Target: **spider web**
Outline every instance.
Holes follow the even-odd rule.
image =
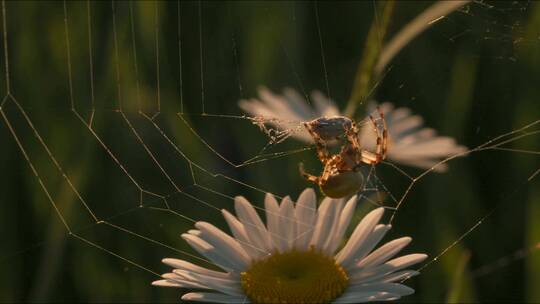
[[[367,28],[369,22],[364,20],[335,33],[329,25],[332,15],[347,9],[346,5],[280,3],[276,4],[255,4],[90,2],[54,4],[2,3],[4,97],[1,103],[3,160],[8,168],[2,175],[2,193],[12,201],[5,205],[6,229],[16,228],[23,241],[6,238],[6,249],[0,258],[2,265],[30,263],[16,274],[13,267],[5,274],[30,281],[24,284],[9,283],[5,300],[63,299],[62,288],[57,283],[80,273],[67,271],[73,266],[85,273],[69,284],[78,292],[65,297],[110,301],[176,299],[178,290],[156,290],[148,285],[164,271],[159,259],[172,255],[209,266],[177,238],[201,219],[224,227],[220,209],[231,209],[234,195],[245,195],[261,210],[263,193],[295,196],[308,184],[298,175],[297,164],[304,161],[311,169],[319,166],[313,147],[288,138],[302,125],[292,121],[290,130],[269,127],[271,120],[243,115],[237,107],[237,99],[254,97],[256,85],[269,84],[277,88],[293,84],[309,102],[309,87],[322,89],[335,100],[346,100],[356,63],[338,61],[340,45],[329,39],[352,41],[358,46],[349,48],[360,54],[359,28]],[[540,113],[528,111],[527,79],[511,86],[524,101],[516,104],[517,119],[502,120],[492,111],[505,113],[514,102],[515,95],[500,95],[496,103],[483,101],[469,109],[472,121],[450,115],[460,109],[457,99],[474,97],[471,88],[460,86],[460,68],[483,61],[488,73],[511,66],[518,75],[518,66],[528,60],[527,51],[539,46],[538,37],[527,32],[526,19],[535,12],[533,2],[494,3],[475,2],[442,19],[395,58],[377,85],[376,97],[420,110],[429,124],[448,134],[468,134],[464,141],[471,149],[440,161],[451,165],[451,171],[440,176],[430,170],[416,170],[391,162],[365,169],[366,184],[356,219],[375,206],[385,206],[395,235],[411,235],[415,240],[412,250],[430,253],[430,260],[421,267],[425,281],[454,273],[443,270],[470,253],[470,275],[479,285],[525,258],[534,255],[538,246],[501,240],[500,246],[477,245],[473,243],[496,232],[506,238],[525,238],[525,232],[496,228],[503,221],[522,219],[527,194],[533,208],[539,149]],[[452,284],[440,284],[416,299],[430,301],[444,297]],[[318,51],[319,64],[302,61],[302,42]],[[436,64],[457,47],[456,71],[445,71],[445,66]],[[444,108],[432,103],[447,87],[456,87]],[[484,177],[499,173],[500,183],[483,184],[467,176]],[[260,48],[247,49],[251,36],[267,36]],[[281,65],[274,67],[277,78],[265,77],[271,56]],[[263,25],[246,32],[247,17],[260,18]],[[433,64],[411,69],[410,64],[420,57]],[[399,8],[412,17],[420,10],[414,5]],[[47,19],[28,21],[38,10],[47,12]],[[367,6],[378,16],[378,8],[373,3],[355,4],[356,10]],[[36,53],[25,47],[32,38],[41,49]],[[417,83],[424,72],[434,76],[426,83]],[[417,77],[403,80],[408,69]],[[465,194],[444,197],[454,189]],[[425,225],[415,225],[420,218],[427,218]],[[264,48],[272,48],[277,55],[265,53]],[[423,232],[431,226],[440,231]],[[70,265],[60,265],[65,258]]]

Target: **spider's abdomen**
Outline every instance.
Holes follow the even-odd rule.
[[[364,182],[363,175],[359,172],[349,171],[341,172],[330,176],[324,183],[320,183],[320,188],[323,193],[327,196],[333,198],[341,198],[353,195],[362,189]]]
[[[351,129],[353,123],[352,120],[344,116],[335,116],[331,117],[321,117],[305,123],[305,126],[308,130],[317,135],[323,140],[326,141],[334,140],[340,137],[344,136],[347,130]]]

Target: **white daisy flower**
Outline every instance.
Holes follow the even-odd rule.
[[[445,136],[438,136],[434,129],[424,127],[422,117],[412,114],[410,109],[403,107],[395,108],[389,101],[378,105],[384,114],[387,125],[389,137],[387,158],[398,163],[426,169],[433,167],[443,159],[466,151],[466,147],[458,144],[453,138]],[[311,96],[314,107],[310,106],[302,96],[294,90],[289,88],[284,90],[283,95],[276,95],[263,86],[259,91],[259,99],[241,100],[238,105],[251,116],[260,117],[278,129],[290,131],[290,136],[305,142],[313,142],[312,138],[302,124],[315,118],[337,116],[342,115],[334,102],[318,91],[314,91]],[[371,124],[367,123],[362,126],[360,134],[360,141],[363,147],[374,150],[376,139],[376,135]],[[440,164],[433,169],[441,173],[447,169],[446,164]],[[376,108],[376,103],[372,101],[368,107],[368,113],[374,112]]]
[[[406,270],[410,266],[424,260],[427,256],[423,254],[411,254],[395,258],[393,257],[411,241],[411,237],[404,237],[393,240],[375,249],[385,234],[390,229],[390,225],[378,224],[383,214],[384,208],[373,210],[361,220],[346,243],[341,245],[356,206],[356,196],[348,200],[325,198],[317,210],[315,192],[308,188],[300,196],[295,205],[288,196],[279,204],[272,194],[265,196],[266,226],[252,205],[242,196],[235,197],[236,217],[227,211],[222,210],[233,236],[229,235],[207,222],[198,222],[194,225],[197,229],[181,235],[191,246],[220,270],[210,270],[183,260],[167,258],[162,261],[173,268],[173,272],[162,275],[163,279],[152,283],[156,286],[176,287],[203,290],[184,294],[181,300],[221,303],[350,303],[393,300],[414,293],[413,289],[401,284],[403,280],[418,274],[416,270]]]

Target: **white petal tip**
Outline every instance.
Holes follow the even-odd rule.
[[[399,284],[400,287],[398,288],[400,289],[399,292],[400,296],[406,296],[411,295],[415,293],[415,290],[407,286]]]
[[[386,210],[382,207],[378,207],[380,208],[375,209],[366,215],[365,218],[369,216],[369,217],[373,217],[377,219],[376,222],[379,222],[384,213],[384,210]]]
[[[382,207],[378,207],[380,208],[377,208],[370,212],[371,213],[375,213],[379,214],[380,212],[381,216],[384,212],[384,208]]]
[[[313,188],[309,187],[307,188],[303,191],[301,195],[304,193],[308,193],[311,194],[311,193],[315,194],[315,192]]]
[[[196,301],[202,298],[201,297],[198,293],[188,293],[183,295],[182,295],[181,299],[185,301]]]
[[[237,196],[234,198],[235,208],[239,209],[238,208],[241,206],[250,205],[249,201],[244,197],[242,196]]]
[[[177,277],[174,273],[164,273],[166,274],[162,274],[161,277],[164,279],[173,279]],[[172,271],[175,272],[175,270]]]
[[[195,236],[199,236],[201,235],[201,231],[199,230],[194,229],[190,229],[189,231],[188,229],[188,234],[195,235]]]
[[[209,303],[228,303],[228,301],[223,301],[226,296],[222,296],[221,294],[208,293],[192,292],[190,293],[185,294],[180,298],[184,301],[193,301]],[[219,299],[214,298],[217,296]]]
[[[401,247],[403,248],[409,244],[412,240],[412,238],[407,236],[406,237],[402,237],[391,242],[389,242],[389,244],[393,242],[393,245],[397,247]]]
[[[423,261],[429,256],[426,254],[414,254],[415,259],[416,263],[418,263]]]
[[[212,225],[206,222],[201,221],[197,221],[199,222],[196,222],[194,226],[199,229],[203,229],[209,227],[207,226]]]
[[[179,287],[181,286],[177,284],[169,281],[170,280],[156,280],[151,283],[152,286],[163,287]]]
[[[232,217],[230,216],[234,217],[234,215],[232,213],[225,209],[221,209],[221,212],[224,217]]]

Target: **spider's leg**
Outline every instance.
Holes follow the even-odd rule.
[[[330,177],[331,173],[332,173],[333,169],[329,169],[333,167],[335,168],[335,163],[334,165],[330,164],[332,165],[326,167],[319,178],[319,185],[324,185]],[[332,162],[334,161],[332,160],[331,160]]]
[[[382,139],[381,156],[381,158],[383,161],[386,157],[388,145],[388,130],[386,121],[383,113],[379,106],[377,106],[377,109],[378,111],[383,124]]]
[[[374,165],[382,161],[380,154],[377,154],[366,150],[362,150],[361,153],[361,161],[367,164]]]
[[[374,119],[371,115],[369,117],[373,126],[374,131],[377,137],[376,142],[376,150],[374,153],[369,151],[363,150],[361,152],[361,161],[368,164],[376,164],[380,162],[386,158],[387,147],[388,141],[388,135],[386,122],[384,118],[384,113],[377,107],[380,117],[383,123],[383,127],[382,136],[380,130],[379,132],[378,126]]]
[[[316,132],[313,131],[311,127],[308,123],[304,123],[305,129],[309,132],[313,139],[315,143],[317,151],[317,155],[320,161],[324,164],[329,160],[330,156],[325,143]]]
[[[360,161],[358,158],[360,155],[361,149],[362,151],[359,141],[359,130],[356,124],[356,123],[353,122],[351,128],[350,128],[346,130],[346,134],[348,142],[352,147],[352,150],[350,150],[349,151],[350,147],[345,146],[342,150],[342,152],[348,150],[347,152],[349,152],[349,154],[354,154],[355,163],[357,163]]]
[[[319,177],[317,176],[312,175],[308,173],[304,170],[304,166],[303,163],[299,163],[299,171],[302,176],[309,181],[313,183],[318,184],[319,182]]]
[[[376,149],[375,154],[380,155],[382,150],[382,138],[379,131],[378,126],[372,115],[369,116],[369,117],[373,126],[374,131],[376,134],[377,139],[376,140]]]

